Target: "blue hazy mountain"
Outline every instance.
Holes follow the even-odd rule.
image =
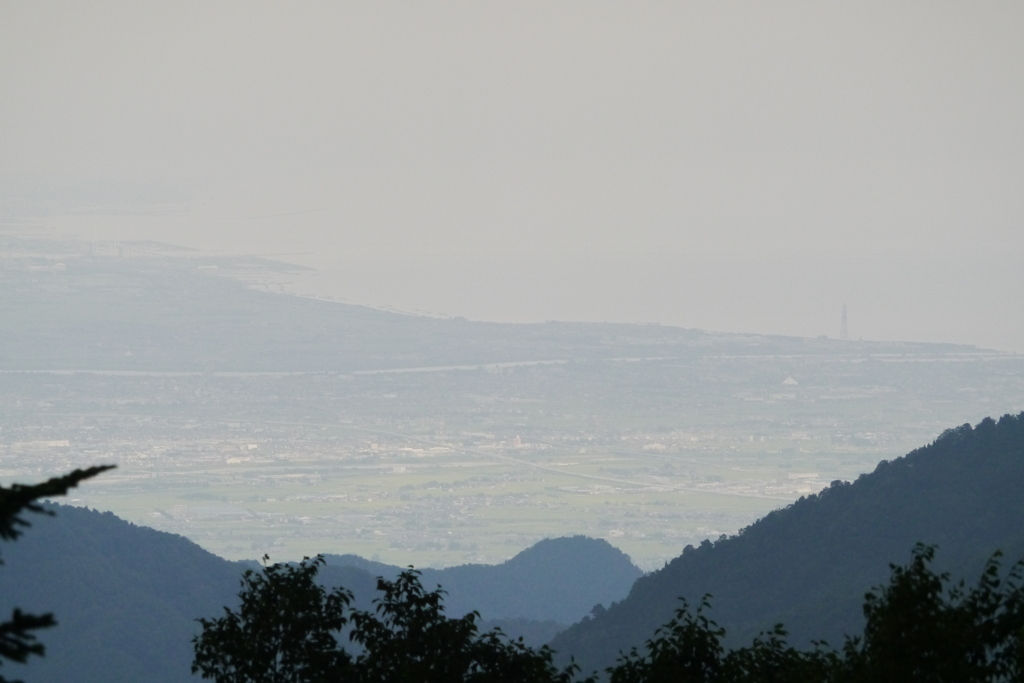
[[[12,666],[10,673],[31,683],[47,681],[169,682],[190,680],[191,636],[197,632],[196,616],[217,614],[223,606],[236,604],[242,566],[211,554],[183,537],[133,525],[107,513],[66,506],[54,506],[56,517],[30,516],[32,527],[16,542],[3,544],[4,565],[0,569],[0,606],[7,615],[14,605],[33,613],[54,612],[59,626],[41,633],[40,639],[47,647],[46,656],[24,667]]]
[[[449,613],[462,613],[477,609],[484,619],[523,619],[571,624],[586,616],[597,604],[607,604],[625,596],[642,571],[631,563],[629,557],[603,540],[576,536],[542,540],[499,565],[470,564],[440,569],[422,569],[422,580],[425,587],[441,586],[447,593],[445,604]],[[366,560],[354,555],[324,555],[330,565],[358,567],[377,576],[394,577],[401,568]]]
[[[713,595],[711,617],[726,629],[733,643],[744,641],[782,621],[796,642],[806,644],[812,639],[824,639],[838,647],[846,634],[858,633],[863,625],[861,606],[866,590],[887,581],[890,563],[905,564],[915,543],[937,544],[936,566],[956,576],[979,576],[981,567],[994,551],[1003,550],[1009,563],[1024,556],[1024,413],[948,430],[931,444],[893,461],[885,461],[853,483],[835,482],[828,488],[771,513],[734,536],[690,547],[666,566],[639,579],[625,600],[557,635],[551,643],[562,658],[573,654],[587,671],[613,664],[618,653],[644,644],[658,626],[670,620],[680,596],[697,605],[704,594]]]
[[[12,665],[9,673],[30,683],[49,681],[174,683],[194,680],[188,671],[192,658],[191,638],[198,632],[197,618],[218,616],[225,606],[236,606],[242,571],[258,566],[258,562],[230,562],[208,552],[186,538],[126,522],[111,513],[54,504],[55,516],[30,515],[31,526],[17,542],[3,544],[0,571],[0,613],[7,613],[16,606],[33,613],[54,612],[59,625],[40,634],[48,653],[24,666]],[[453,596],[446,604],[448,614],[459,615],[480,608],[490,617],[481,627],[497,626],[538,646],[598,603],[623,597],[640,571],[619,551],[602,541],[579,537],[544,541],[497,567],[474,565],[425,572],[425,586],[439,581]],[[348,564],[323,566],[319,578],[328,587],[342,586],[355,593],[355,606],[367,610],[376,596],[376,575],[389,575],[393,568],[366,563],[365,568]],[[539,600],[561,603],[540,609]],[[474,595],[484,602],[479,606],[471,602]],[[516,604],[516,591],[526,599]]]

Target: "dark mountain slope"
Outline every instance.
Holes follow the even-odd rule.
[[[477,609],[485,619],[525,619],[571,623],[583,617],[598,603],[607,603],[625,596],[633,582],[643,574],[626,555],[603,540],[575,536],[543,540],[500,565],[464,565],[442,569],[423,569],[422,574],[423,585],[430,588],[440,584],[447,592],[446,609],[450,614],[459,614]],[[400,569],[352,556],[326,555],[329,564],[357,566],[379,575],[394,576]]]
[[[59,625],[40,635],[48,654],[24,667],[15,665],[10,673],[31,683],[46,681],[179,683],[194,680],[189,671],[192,655],[191,639],[198,631],[197,617],[216,617],[225,605],[236,605],[242,571],[260,566],[254,562],[229,562],[206,551],[184,537],[131,524],[111,514],[71,506],[51,505],[56,517],[31,516],[32,527],[16,542],[3,544],[4,565],[0,567],[0,614],[17,606],[34,613],[54,612]],[[598,603],[624,596],[640,571],[621,552],[602,541],[579,537],[544,541],[497,567],[481,565],[425,571],[424,586],[432,589],[438,582],[460,598],[446,600],[446,612],[456,617],[479,608],[490,619],[481,628],[497,626],[538,646]],[[352,590],[357,608],[370,610],[376,594],[376,576],[398,573],[387,565],[352,566],[354,561],[322,567],[318,579],[326,585]],[[483,599],[483,609],[472,602]],[[557,624],[550,614],[562,617]]]
[[[213,555],[183,537],[133,525],[107,513],[66,506],[54,506],[57,517],[32,516],[32,526],[19,541],[3,545],[5,564],[0,569],[0,605],[7,613],[13,605],[37,613],[53,611],[59,626],[42,633],[41,639],[47,648],[46,657],[11,670],[27,681],[139,681],[164,682],[192,680],[188,670],[191,659],[191,636],[197,632],[195,617],[216,614],[224,605],[235,603],[242,566]]]
[[[865,590],[888,579],[888,563],[905,563],[915,542],[938,544],[937,566],[958,575],[975,575],[992,551],[1003,549],[1011,561],[1024,556],[1024,413],[948,430],[933,443],[892,462],[881,462],[873,473],[861,476],[854,484],[835,482],[828,489],[771,513],[735,536],[688,549],[662,569],[638,580],[626,600],[556,636],[551,644],[564,658],[572,653],[587,671],[613,663],[619,651],[642,645],[659,625],[669,620],[680,596],[694,602],[707,592],[713,594],[713,619],[726,628],[734,643],[782,621],[798,643],[821,637],[838,646],[844,633],[856,632],[862,625],[860,608]]]
[[[196,618],[218,616],[225,605],[236,605],[242,571],[260,566],[254,562],[230,562],[208,552],[183,537],[132,524],[111,514],[71,506],[51,505],[56,517],[31,516],[32,527],[17,542],[3,544],[4,565],[0,569],[0,614],[16,606],[33,613],[54,612],[59,626],[41,633],[40,640],[47,646],[46,656],[11,670],[30,683],[43,681],[176,683],[196,680],[189,672],[193,654],[191,639],[199,630]],[[355,594],[355,607],[369,609],[376,594],[376,580],[369,572],[353,567],[323,567],[318,578],[327,586],[343,586]]]

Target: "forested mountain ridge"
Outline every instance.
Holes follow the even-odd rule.
[[[54,612],[58,626],[40,633],[39,639],[47,648],[45,657],[33,659],[28,666],[13,668],[13,674],[31,683],[44,681],[173,682],[189,680],[188,665],[191,659],[191,638],[198,630],[195,618],[235,604],[242,567],[208,552],[183,537],[131,524],[112,514],[54,504],[55,517],[31,516],[31,526],[17,542],[4,545],[4,564],[0,569],[0,612],[9,612],[14,606],[39,613]]]
[[[604,540],[576,536],[542,540],[503,563],[496,565],[469,564],[441,569],[423,569],[422,584],[430,589],[440,584],[446,591],[446,610],[453,614],[478,610],[484,619],[515,619],[550,620],[570,624],[582,618],[597,604],[605,603],[627,594],[633,582],[643,574],[625,554]],[[329,565],[356,566],[378,575],[394,578],[402,568],[370,562],[356,556],[324,555]]]
[[[618,653],[643,644],[658,626],[668,621],[681,596],[696,604],[707,592],[713,596],[711,616],[728,631],[731,642],[745,642],[758,632],[782,621],[797,643],[824,638],[834,645],[863,626],[861,608],[864,592],[887,579],[890,563],[905,564],[915,543],[938,544],[936,564],[957,576],[974,576],[993,551],[1002,549],[1011,563],[1024,555],[1024,420],[1024,413],[947,430],[934,443],[893,461],[880,463],[875,470],[852,483],[835,482],[828,488],[771,513],[734,536],[688,548],[665,567],[638,580],[626,599],[556,636],[551,643],[561,657],[575,656],[587,671],[613,664]]]

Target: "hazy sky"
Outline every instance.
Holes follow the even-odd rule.
[[[215,252],[272,254],[321,269],[293,287],[355,301],[495,320],[570,319],[652,321],[721,330],[837,336],[842,303],[847,303],[851,337],[967,342],[1024,352],[1024,3],[1019,2],[456,2],[33,2],[0,3],[0,197],[6,214],[52,229],[102,238],[157,239]]]

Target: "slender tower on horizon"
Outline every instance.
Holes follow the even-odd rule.
[[[842,340],[848,340],[847,315],[847,307],[845,302],[842,307],[841,323],[840,338]]]

